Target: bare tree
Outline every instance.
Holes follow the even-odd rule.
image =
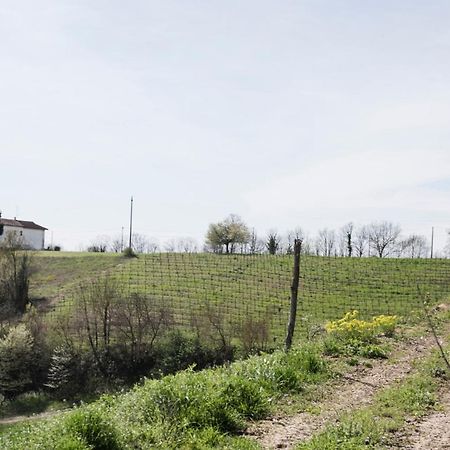
[[[450,257],[450,229],[448,230],[447,231],[447,240],[446,244],[444,248],[444,254],[446,257]]]
[[[164,250],[169,253],[173,253],[176,252],[177,246],[177,241],[174,239],[170,239],[164,243]]]
[[[155,253],[159,251],[160,251],[160,249],[159,245],[155,239],[153,238],[151,238],[148,243],[148,247],[147,249],[148,253]]]
[[[110,237],[106,235],[99,235],[92,241],[90,245],[87,249],[88,252],[101,253],[107,252],[109,245],[110,241]]]
[[[132,240],[132,247],[134,252],[137,253],[146,253],[148,250],[149,245],[149,241],[148,239],[145,235],[138,233],[133,233]]]
[[[113,315],[114,307],[120,291],[116,282],[110,278],[106,277],[101,279],[80,287],[78,292],[79,302],[77,302],[78,308],[78,319],[80,319],[87,342],[99,370],[105,377],[109,376],[109,365],[108,361],[111,348],[112,337]]]
[[[128,353],[130,357],[130,363],[133,365],[139,362],[148,352],[152,350],[157,337],[166,330],[173,321],[171,313],[168,308],[159,302],[154,298],[141,295],[134,293],[118,302],[114,305],[113,314],[113,319],[114,327],[117,331],[119,339],[123,346],[128,348]]]
[[[353,231],[354,227],[352,222],[349,222],[342,227],[339,231],[339,250],[340,256],[344,256],[351,257],[353,256]]]
[[[399,245],[400,255],[412,258],[423,258],[427,256],[428,250],[428,245],[427,240],[425,236],[421,235],[412,234],[400,242]]]
[[[196,240],[190,237],[185,237],[177,239],[176,247],[178,252],[187,253],[196,253],[198,250],[198,245]]]
[[[283,248],[284,253],[289,254],[293,254],[294,244],[295,240],[302,240],[302,253],[307,254],[311,252],[311,246],[307,237],[304,231],[299,227],[296,228],[288,231],[284,240],[285,242]]]
[[[318,235],[316,239],[316,254],[324,256],[331,256],[335,253],[336,238],[336,234],[334,230],[330,230],[326,228],[318,231]]]
[[[110,248],[113,253],[121,253],[123,250],[123,241],[121,236],[117,236],[111,241]]]
[[[254,228],[253,227],[250,237],[248,250],[250,254],[258,254],[263,252],[265,247],[264,241],[261,239],[259,239],[257,234]]]
[[[391,255],[395,249],[396,244],[401,231],[400,227],[390,222],[385,221],[383,222],[375,222],[369,225],[368,230],[369,231],[370,243],[371,248],[375,251],[378,257],[382,258]]]
[[[369,248],[370,236],[368,228],[366,226],[362,226],[357,229],[352,235],[352,245],[354,252],[355,256],[361,257],[368,253]]]

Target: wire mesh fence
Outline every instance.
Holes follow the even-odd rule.
[[[150,298],[152,308],[164,308],[171,313],[170,327],[174,329],[197,329],[206,322],[220,333],[220,329],[233,338],[252,333],[256,335],[264,328],[263,338],[269,341],[271,346],[281,346],[285,335],[288,317],[293,258],[289,255],[225,255],[203,254],[162,253],[142,255],[102,274],[99,278],[108,278],[120,287],[123,302],[135,295]],[[421,308],[424,292],[432,302],[442,301],[450,294],[450,260],[322,257],[302,255],[300,265],[300,284],[296,336],[306,335],[310,326],[341,317],[350,310],[358,310],[364,318],[380,314],[395,314],[406,318]],[[55,317],[71,310],[72,315],[79,314],[80,293],[87,285],[83,285],[64,296],[50,316]]]

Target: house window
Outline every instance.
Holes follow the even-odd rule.
[[[4,232],[4,225],[0,225],[0,236],[2,236]]]
[[[20,236],[23,236],[23,231],[20,231]]]

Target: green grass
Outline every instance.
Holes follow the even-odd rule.
[[[45,393],[32,391],[20,395],[10,401],[4,400],[0,407],[0,418],[21,415],[29,415],[66,408],[68,406],[63,402],[57,401],[49,395]]]
[[[256,420],[268,416],[278,398],[287,393],[300,393],[308,386],[322,383],[329,379],[332,372],[322,358],[320,345],[306,345],[286,354],[280,351],[270,355],[256,356],[229,366],[196,372],[189,370],[157,380],[148,380],[125,394],[104,396],[98,401],[38,423],[28,423],[5,432],[0,437],[0,446],[3,450],[34,449],[131,449],[164,448],[171,449],[184,448],[188,449],[219,448],[252,449],[258,447],[252,442],[237,435],[245,428],[247,420]]]
[[[32,259],[32,266],[33,272],[30,285],[30,294],[32,298],[41,299],[53,300],[70,291],[81,283],[94,278],[105,272],[116,269],[122,264],[126,264],[128,260],[119,254],[107,253],[103,254],[82,252],[34,252]]]
[[[64,298],[59,303],[65,310],[78,301],[73,291],[81,282],[95,279],[107,272],[122,284],[126,293],[137,292],[153,296],[156,301],[169,307],[174,311],[176,322],[182,325],[189,326],[194,318],[202,317],[208,308],[226,319],[232,327],[240,326],[250,319],[268,322],[274,346],[280,345],[284,336],[288,316],[292,263],[292,257],[263,255],[163,254],[140,255],[139,258],[128,259],[112,254],[75,254],[39,253],[35,259],[38,270],[32,278],[31,296],[55,298],[62,293]],[[450,260],[355,258],[329,258],[306,256],[301,259],[301,285],[299,297],[299,329],[304,334],[315,329],[315,325],[341,316],[349,310],[358,309],[365,318],[379,314],[395,314],[410,318],[420,313],[421,301],[417,287],[428,294],[432,301],[441,301],[449,296],[450,290]]]

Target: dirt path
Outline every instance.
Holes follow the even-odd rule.
[[[33,420],[44,419],[52,416],[59,413],[64,410],[60,410],[56,411],[49,411],[41,413],[30,415],[20,415],[12,416],[1,419],[0,420],[0,425],[12,425],[20,422]]]
[[[396,444],[390,448],[395,449],[420,450],[439,450],[450,449],[450,381],[442,391],[439,397],[442,410],[425,417],[418,421],[411,421],[406,428],[397,433],[395,437]]]
[[[405,377],[412,369],[412,364],[414,360],[428,355],[430,350],[435,344],[431,336],[423,339],[419,339],[401,345],[400,351],[401,355],[395,361],[385,360],[373,362],[373,368],[367,369],[362,369],[352,374],[352,380],[343,378],[336,382],[325,396],[324,400],[314,405],[321,412],[316,415],[304,412],[288,417],[276,417],[253,424],[247,431],[247,436],[255,438],[264,449],[291,448],[300,442],[309,438],[314,434],[320,431],[329,423],[334,423],[343,412],[356,408],[360,408],[370,404],[376,392]]]

